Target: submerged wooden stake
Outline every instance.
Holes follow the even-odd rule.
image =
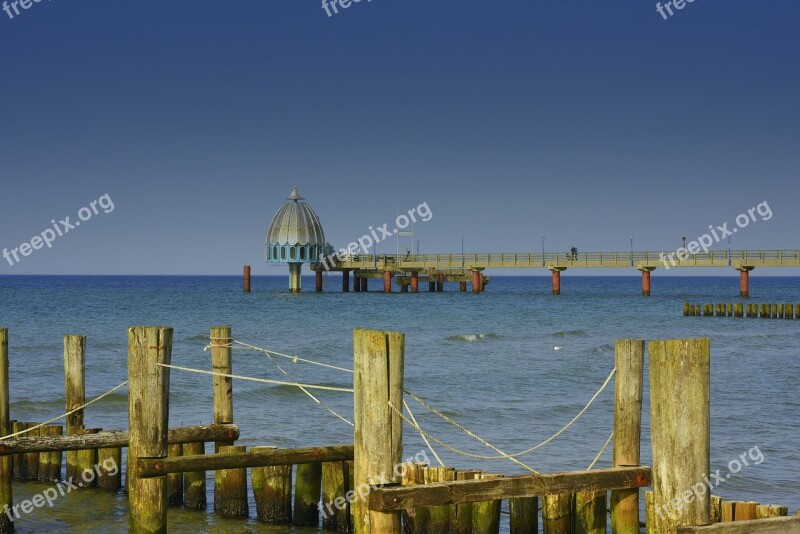
[[[192,471],[184,473],[184,507],[188,509],[203,510],[207,509],[206,484],[206,471]],[[182,444],[182,456],[195,455],[201,455],[205,453],[205,443],[201,442],[189,443]]]
[[[580,492],[575,495],[575,530],[576,534],[606,534],[606,525],[607,505],[606,501],[607,493],[604,491],[596,491],[592,492]]]
[[[510,514],[509,525],[510,523],[510,533],[515,534],[534,533],[538,532],[538,497],[530,498],[515,498],[509,500]]]
[[[475,534],[495,534],[499,531],[501,507],[502,500],[494,500],[490,501],[473,503],[473,525]],[[501,478],[502,475],[496,474],[481,473],[479,477],[482,480]]]
[[[710,469],[710,343],[708,339],[679,339],[649,342],[651,406],[651,432],[653,467],[654,511],[652,534],[673,534],[678,526],[705,525],[709,523],[710,496],[703,482]],[[686,502],[682,495],[697,488],[693,499]],[[683,506],[673,506],[680,501]]]
[[[321,492],[322,470],[322,463],[309,463],[307,464],[298,464],[295,470],[295,493],[293,515],[292,520],[293,524],[301,526],[310,526],[317,527],[319,524],[319,505]]]
[[[322,510],[322,525],[324,529],[335,530],[347,533],[350,529],[349,513],[350,504],[345,497],[348,483],[347,468],[346,462],[326,462],[322,464]]]
[[[130,510],[129,530],[138,534],[166,533],[167,508],[166,489],[166,476],[148,479],[139,478],[131,467],[136,465],[137,458],[166,458],[169,403],[169,369],[159,364],[170,364],[173,332],[172,328],[156,327],[131,327],[128,332],[129,419],[128,478]]]
[[[542,500],[542,518],[544,534],[570,534],[573,532],[572,523],[573,494],[556,494],[544,496]]]
[[[112,447],[97,449],[98,474],[97,483],[98,487],[106,489],[117,490],[121,488],[122,484],[122,449],[118,447]]]
[[[277,524],[284,523],[290,523],[292,518],[291,498],[292,478],[292,465],[281,465],[280,466],[258,467],[252,468],[252,485],[258,520],[267,523]],[[262,451],[274,449],[274,447],[254,447],[252,451]]]
[[[168,506],[181,506],[183,503],[183,498],[184,488],[183,490],[184,480],[183,473],[172,473],[167,475],[167,498]],[[168,447],[168,457],[178,457],[182,456],[182,444],[170,444]]]
[[[354,333],[354,412],[355,416],[354,449],[355,489],[377,482],[395,482],[394,466],[400,463],[402,452],[402,419],[390,408],[389,403],[397,410],[402,409],[403,392],[404,338],[403,333],[373,331],[356,329]],[[400,534],[400,514],[370,511],[364,498],[360,495],[355,498],[354,512],[355,518],[354,530],[358,534]]]
[[[46,482],[54,482],[61,479],[62,459],[62,452],[54,452],[40,453],[39,464],[38,480]],[[60,425],[48,425],[40,429],[40,436],[59,436],[63,434],[63,427]]]
[[[12,429],[9,406],[9,370],[8,347],[8,328],[0,328],[0,435],[5,436],[10,434]],[[12,483],[12,456],[0,457],[0,509],[13,506]],[[14,531],[13,521],[4,513],[0,513],[0,534],[10,533]]]
[[[231,350],[232,338],[231,326],[218,326],[211,328],[210,337],[212,368],[212,372],[232,375],[232,370]],[[213,380],[214,402],[214,423],[233,423],[233,393],[232,378],[214,375]],[[219,442],[215,444],[215,452],[219,452],[220,445],[233,445],[233,441],[228,442]]]
[[[615,364],[616,368],[613,455],[613,467],[638,466],[640,461],[640,447],[642,404],[644,358],[644,341],[640,340],[621,339],[615,342]],[[639,534],[639,489],[634,489],[612,490],[610,501],[612,531],[616,534]]]
[[[65,335],[63,340],[64,346],[64,362],[66,405],[66,411],[71,411],[85,404],[85,355],[86,337],[77,335]],[[80,480],[81,470],[79,460],[79,451],[67,451],[66,456],[66,480]],[[84,427],[84,410],[80,409],[66,418],[66,434],[78,434]]]
[[[215,470],[214,501],[214,511],[225,517],[247,517],[249,512],[247,494],[247,478],[246,469]],[[247,447],[234,445],[230,446],[223,445],[219,447],[220,453],[231,452],[245,452]]]

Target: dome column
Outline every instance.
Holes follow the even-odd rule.
[[[302,263],[289,263],[290,277],[290,292],[295,293],[299,293],[301,290],[301,273]]]

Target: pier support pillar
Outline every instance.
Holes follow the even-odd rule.
[[[417,293],[419,289],[419,271],[415,271],[411,273],[411,290],[413,293]]]
[[[388,271],[383,272],[384,286],[384,293],[391,293],[392,291],[392,272]]]
[[[740,298],[749,298],[749,272],[755,268],[751,266],[740,266],[736,268],[740,273]]]
[[[346,269],[342,271],[342,292],[344,293],[349,293],[350,271]]]
[[[444,282],[444,274],[440,271],[437,275],[437,286],[436,288],[437,292],[443,292]]]
[[[297,293],[301,291],[301,273],[302,263],[289,263],[290,277],[290,286],[289,290],[293,293]]]
[[[361,278],[361,291],[364,292],[368,292],[368,277],[364,276],[362,277]]]
[[[243,269],[243,291],[248,294],[251,290],[251,268],[249,265],[245,265]]]
[[[479,294],[482,290],[483,283],[482,276],[482,272],[479,270],[472,270],[472,292],[475,294]]]
[[[401,292],[404,293],[408,293],[409,287],[409,285],[407,284],[402,284],[401,287]]]
[[[638,268],[642,273],[642,292],[643,296],[650,296],[651,292],[651,273],[656,267],[643,266]]]
[[[436,282],[434,281],[429,280],[428,287],[429,292],[435,292],[436,288]]]
[[[566,267],[550,267],[552,274],[552,290],[554,295],[560,295],[561,287],[561,272],[567,269]]]
[[[316,271],[315,275],[316,287],[316,292],[322,292],[323,290],[323,275],[322,271]]]
[[[459,291],[462,292],[466,292],[467,290],[467,283],[466,281],[463,281],[459,282]]]

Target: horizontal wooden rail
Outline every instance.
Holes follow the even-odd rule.
[[[635,488],[651,485],[651,469],[647,467],[621,467],[586,471],[580,471],[540,475],[529,475],[478,480],[469,480],[433,483],[424,485],[390,486],[371,489],[369,496],[369,509],[376,511],[386,512],[418,507],[423,507],[539,496],[553,494]]]
[[[793,534],[800,534],[800,516],[795,516],[791,517],[781,517],[753,520],[719,523],[706,526],[686,526],[677,528],[677,534],[711,534],[715,533],[724,534],[770,534],[774,533]]]
[[[354,459],[354,445],[342,445],[289,449],[264,450],[253,452],[237,452],[164,458],[143,458],[138,460],[136,467],[138,476],[142,478],[151,478],[171,473],[176,473],[211,470],[231,469],[339,461],[348,461]]]
[[[101,432],[93,434],[82,434],[9,439],[5,441],[0,441],[0,456],[23,453],[70,451],[105,448],[128,447],[129,435],[126,431],[117,430]],[[170,444],[177,444],[203,442],[232,441],[239,438],[239,427],[234,424],[217,424],[217,425],[183,427],[169,429],[168,440]]]

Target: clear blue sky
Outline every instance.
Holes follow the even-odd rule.
[[[256,275],[286,272],[265,266],[262,242],[271,217],[296,184],[320,216],[330,242],[339,247],[425,201],[435,216],[415,229],[423,252],[459,252],[463,237],[467,252],[538,251],[545,235],[547,250],[628,250],[630,234],[636,249],[675,250],[684,235],[692,239],[766,200],[774,216],[737,232],[733,248],[800,248],[797,232],[800,195],[800,4],[794,1],[697,0],[665,21],[650,1],[481,1],[365,0],[329,18],[318,0],[121,2],[52,0],[33,4],[12,18],[0,10],[1,100],[0,111],[0,249],[18,247],[69,214],[74,222],[79,209],[108,193],[115,210],[98,215],[12,266],[0,257],[0,274],[238,274],[243,264],[253,264]],[[394,251],[393,241],[377,251]]]

